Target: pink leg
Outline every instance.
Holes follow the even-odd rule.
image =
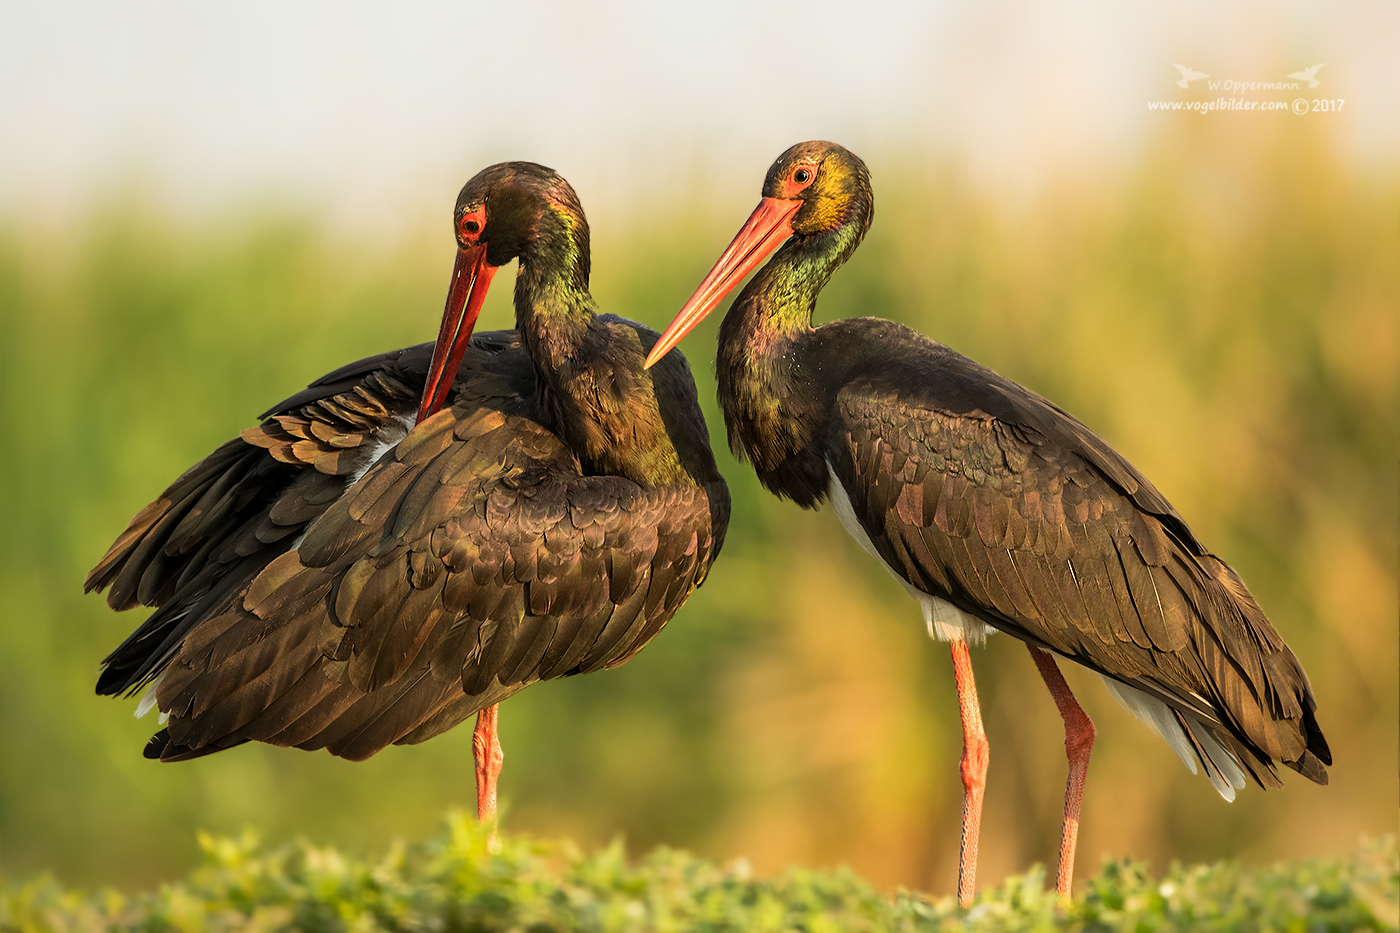
[[[479,711],[473,737],[473,746],[475,762],[479,822],[485,824],[495,819],[497,802],[497,782],[503,762],[503,752],[497,735],[498,705],[493,705]],[[491,837],[494,842],[494,829]]]
[[[965,749],[960,763],[964,800],[958,887],[959,903],[965,908],[971,906],[975,887],[975,876],[981,816],[989,757],[989,747],[982,721],[968,648],[963,640],[953,640],[951,646]]]
[[[1080,815],[1089,757],[1096,733],[1093,723],[1074,698],[1053,657],[1042,649],[1027,645],[1033,658],[1057,706],[1065,724],[1065,744],[1068,761],[1068,774],[1064,807],[1057,879],[1057,892],[1064,897],[1070,897]]]

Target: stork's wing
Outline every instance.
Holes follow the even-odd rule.
[[[252,739],[330,749],[347,757],[365,757],[389,743],[421,741],[535,680],[620,664],[649,640],[703,578],[718,548],[709,498],[727,507],[722,488],[643,489],[620,478],[578,476],[578,464],[551,434],[532,421],[533,369],[513,331],[476,334],[454,384],[454,405],[409,433],[431,353],[430,344],[358,361],[329,374],[265,414],[265,420],[193,467],[134,519],[87,578],[88,591],[112,587],[107,600],[116,610],[142,604],[159,607],[105,662],[99,693],[134,691],[159,678],[155,695],[171,721],[147,749],[153,757],[192,757]]]
[[[300,547],[279,556],[187,637],[156,687],[159,707],[170,715],[168,735],[158,736],[148,754],[185,758],[251,739],[363,758],[394,742],[418,742],[537,680],[611,667],[631,657],[660,629],[703,578],[713,555],[707,490],[693,486],[647,490],[619,477],[579,476],[577,464],[554,436],[525,417],[484,406],[457,406],[427,420],[310,526]]]
[[[277,557],[291,548],[313,519],[321,514],[386,451],[404,437],[413,421],[434,345],[422,344],[356,361],[332,372],[262,414],[263,423],[225,444],[177,479],[161,496],[138,513],[85,580],[85,592],[109,588],[108,605],[119,611],[142,605],[158,608],[104,663],[96,690],[101,695],[140,690],[166,665],[185,633]],[[456,388],[480,399],[517,399],[531,390],[528,366],[514,331],[476,333],[459,370]]]
[[[837,398],[827,454],[835,474],[847,490],[856,515],[885,561],[908,582],[1001,629],[1081,663],[1168,705],[1194,743],[1193,721],[1204,725],[1261,784],[1277,785],[1272,758],[1324,783],[1330,757],[1313,715],[1315,702],[1301,666],[1231,569],[1204,549],[1154,488],[1105,443],[1042,398],[940,347],[947,356],[936,378],[914,379],[895,366],[849,383]],[[940,394],[957,402],[949,406],[930,396]]]
[[[134,517],[86,579],[85,591],[109,589],[106,601],[117,611],[140,605],[159,607],[105,662],[97,692],[110,695],[139,688],[164,666],[185,633],[231,593],[243,587],[272,560],[289,549],[312,520],[324,512],[375,459],[404,436],[412,420],[431,354],[431,344],[364,359],[334,372],[266,413],[261,425],[246,430],[187,471]]]

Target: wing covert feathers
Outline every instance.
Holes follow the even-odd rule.
[[[1095,447],[1055,440],[1028,424],[891,402],[886,396],[849,387],[837,397],[827,443],[831,468],[849,493],[853,509],[884,560],[914,587],[940,597],[1004,631],[1098,671],[1112,682],[1121,702],[1164,736],[1189,765],[1202,764],[1220,792],[1230,798],[1246,772],[1260,786],[1278,786],[1275,760],[1322,784],[1332,757],[1314,717],[1316,703],[1302,668],[1233,570],[1204,549],[1156,491],[1096,437]]]
[[[150,604],[159,608],[105,663],[98,692],[135,691],[149,684],[169,722],[146,748],[146,756],[177,761],[255,740],[363,759],[390,744],[422,741],[536,681],[619,665],[643,648],[703,580],[721,544],[730,504],[722,481],[646,488],[619,476],[586,476],[560,440],[533,420],[526,400],[534,375],[516,340],[487,336],[473,364],[458,374],[457,402],[409,432],[431,345],[351,364],[272,410],[265,421],[199,462],[137,516],[88,577],[88,590],[107,588],[113,609]]]

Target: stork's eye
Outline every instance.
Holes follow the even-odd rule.
[[[790,198],[798,197],[799,193],[813,183],[818,170],[818,165],[808,162],[794,166],[789,172],[785,186],[784,196]]]
[[[486,220],[484,207],[478,207],[464,213],[459,221],[459,233],[462,238],[470,242],[474,242],[484,227]]]

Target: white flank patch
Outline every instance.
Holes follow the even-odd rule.
[[[155,708],[157,700],[156,696],[158,687],[163,676],[163,672],[153,679],[139,702],[135,712],[135,718],[142,718]],[[165,714],[162,713],[161,723],[165,722]]]
[[[1235,789],[1244,789],[1246,782],[1244,770],[1233,752],[1223,747],[1209,731],[1203,726],[1195,731],[1196,736],[1207,756],[1220,772],[1219,779],[1215,774],[1211,775],[1212,784],[1227,801],[1233,801]],[[1222,782],[1228,786],[1222,788]]]
[[[1173,749],[1192,773],[1196,775],[1198,757],[1192,744],[1169,707],[1161,701],[1144,692],[1104,676],[1100,675],[1106,687],[1121,705],[1163,738]],[[1245,786],[1245,776],[1241,765],[1233,753],[1223,747],[1205,727],[1197,723],[1199,727],[1192,730],[1213,767],[1207,767],[1207,772],[1213,786],[1226,801],[1234,801],[1236,790]]]
[[[363,465],[348,476],[347,488],[358,482],[372,466],[378,462],[390,449],[396,447],[414,427],[413,416],[406,418],[399,418],[397,427],[391,423],[376,434],[368,451]]]
[[[347,490],[360,481],[368,471],[403,440],[414,425],[412,417],[397,419],[400,428],[390,424],[381,430],[366,449],[366,458],[363,465],[347,476]],[[304,531],[296,536],[288,546],[288,550],[296,550],[302,543],[310,526]]]
[[[859,545],[893,576],[920,605],[930,637],[944,641],[964,641],[973,646],[983,645],[987,636],[997,630],[940,598],[917,589],[896,572],[879,554],[855,513],[850,498],[828,462],[830,480],[828,494],[834,509],[843,526]]]

